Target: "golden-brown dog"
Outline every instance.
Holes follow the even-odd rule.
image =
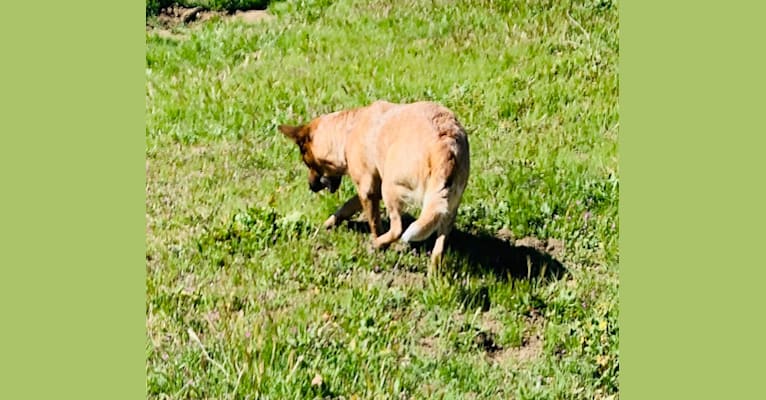
[[[429,273],[440,264],[446,238],[452,228],[459,204],[469,176],[469,146],[466,132],[452,112],[443,106],[429,102],[400,104],[378,101],[368,106],[323,115],[302,126],[280,125],[279,130],[298,145],[303,161],[309,169],[309,187],[315,193],[325,188],[334,193],[339,186],[343,175],[348,175],[356,187],[358,195],[351,198],[324,222],[324,226],[329,229],[363,209],[370,227],[374,248],[384,248],[399,239],[405,242],[423,241],[436,231],[437,236],[431,259]],[[422,213],[404,232],[400,212],[408,204],[420,207]],[[380,202],[382,198],[390,219],[390,230],[382,235],[380,231]]]

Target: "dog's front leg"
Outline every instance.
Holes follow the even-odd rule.
[[[377,238],[380,232],[380,227],[381,223],[380,218],[380,198],[376,196],[366,196],[364,197],[360,197],[360,201],[369,225],[371,233],[373,239]]]
[[[362,210],[362,205],[359,196],[354,195],[353,197],[348,200],[332,215],[323,223],[324,228],[329,229],[335,226],[345,220],[349,218],[358,212]]]
[[[368,222],[373,240],[380,234],[380,228],[381,224],[380,217],[380,182],[379,178],[369,176],[365,176],[360,179],[354,179],[361,207]]]

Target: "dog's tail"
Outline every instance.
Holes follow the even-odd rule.
[[[421,213],[417,220],[410,225],[401,236],[401,240],[405,242],[412,242],[423,241],[433,234],[437,229],[448,231],[453,221],[464,190],[467,183],[469,171],[469,160],[467,136],[459,124],[454,126],[454,130],[443,131],[439,143],[431,153],[429,160],[431,172],[425,191]]]
[[[424,207],[418,219],[408,226],[402,235],[401,240],[405,242],[413,242],[422,241],[430,237],[443,222],[448,213],[447,202],[446,198],[437,197],[428,199],[428,202],[424,201]]]

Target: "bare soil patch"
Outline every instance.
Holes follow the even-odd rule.
[[[540,239],[536,237],[529,236],[514,241],[514,246],[521,247],[526,247],[533,248],[541,252],[549,254],[554,257],[560,255],[564,249],[564,241],[557,239]]]
[[[504,227],[497,232],[495,236],[499,239],[511,243],[517,247],[526,247],[531,248],[543,253],[546,253],[554,257],[560,256],[564,252],[565,244],[563,240],[553,238],[545,239],[541,239],[533,236],[529,236],[517,239],[514,234],[510,229]]]
[[[162,9],[155,19],[147,20],[147,31],[151,31],[162,37],[174,39],[183,39],[185,36],[173,32],[172,29],[181,25],[191,26],[207,21],[213,18],[217,17],[223,20],[238,20],[247,23],[257,23],[275,18],[272,14],[265,10],[238,10],[233,12],[212,10],[201,7],[186,7],[178,5],[172,5]]]
[[[488,353],[489,358],[494,362],[503,365],[524,363],[536,360],[541,356],[543,351],[542,328],[543,321],[538,317],[534,317],[529,319],[523,334],[521,346],[501,348],[494,352]]]

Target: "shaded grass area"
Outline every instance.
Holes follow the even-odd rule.
[[[605,398],[618,393],[618,218],[617,6],[615,2],[361,1],[275,1],[268,9],[277,18],[256,24],[216,20],[178,29],[179,39],[147,33],[146,72],[147,246],[147,383],[150,398],[283,398],[335,396],[430,398]],[[322,113],[377,101],[435,100],[451,108],[468,129],[472,152],[472,173],[449,245],[444,275],[426,280],[429,244],[371,252],[364,224],[353,221],[327,233],[318,226],[354,189],[346,181],[336,195],[309,193],[296,149],[276,132],[277,124],[301,122]],[[500,238],[500,229],[520,238],[561,239],[566,248],[556,256]]]

